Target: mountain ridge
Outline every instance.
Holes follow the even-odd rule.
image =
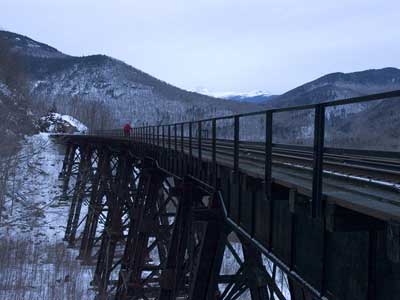
[[[24,63],[31,95],[37,101],[42,104],[53,103],[65,114],[69,114],[79,118],[74,112],[70,98],[79,98],[80,103],[89,102],[104,106],[104,110],[108,110],[113,119],[110,123],[114,126],[124,123],[128,120],[133,120],[136,125],[147,123],[159,124],[245,112],[259,109],[260,106],[223,99],[220,99],[181,89],[156,78],[119,60],[103,55],[93,55],[81,57],[77,57],[64,54],[54,48],[26,37],[10,32],[0,31],[0,38],[7,41],[12,49],[20,56]]]
[[[281,95],[277,96],[270,100],[262,103],[267,108],[273,108],[289,106],[312,104],[329,101],[354,97],[400,89],[400,69],[392,67],[387,67],[380,69],[372,69],[348,73],[338,72],[327,74],[288,91]]]
[[[36,109],[42,109],[42,115],[52,108],[59,113],[70,115],[82,121],[92,129],[106,129],[119,127],[126,122],[132,120],[134,126],[140,126],[147,123],[156,125],[221,116],[272,108],[309,104],[382,92],[400,88],[400,70],[395,68],[375,69],[349,73],[339,72],[328,74],[295,88],[281,95],[275,96],[260,104],[221,99],[181,89],[156,78],[119,60],[103,55],[76,57],[64,54],[47,45],[19,35],[0,31],[0,43],[6,39],[10,46],[23,62],[29,94]],[[377,145],[384,143],[393,149],[399,148],[395,127],[400,127],[399,107],[388,102],[378,102],[340,107],[327,111],[329,131],[328,142],[333,144],[335,139],[343,141],[346,146],[355,141],[348,132],[362,132],[368,139],[365,145]],[[279,142],[290,143],[308,143],[312,137],[312,114],[303,111],[295,116],[291,115],[274,117],[274,127],[281,136]],[[263,122],[254,119],[243,125],[248,138],[255,137],[257,129],[262,131]],[[388,119],[380,119],[378,112],[392,111],[397,112]],[[0,89],[7,94],[10,90],[5,89],[3,84]],[[383,130],[375,130],[381,126]]]

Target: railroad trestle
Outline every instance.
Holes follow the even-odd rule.
[[[82,264],[91,265],[95,268],[92,284],[98,292],[98,299],[173,299],[184,297],[191,299],[237,299],[246,292],[253,299],[290,299],[290,293],[302,295],[300,299],[312,299],[309,288],[286,274],[274,261],[270,259],[244,234],[226,219],[227,213],[222,191],[189,175],[182,175],[189,167],[196,170],[198,161],[181,163],[175,158],[168,160],[162,152],[158,160],[148,156],[137,156],[131,147],[111,147],[101,144],[68,144],[61,174],[63,201],[71,201],[65,238],[69,246],[78,249]],[[258,185],[262,192],[262,182],[253,182],[249,179],[242,178],[233,186],[241,189],[245,193],[249,193],[245,185]],[[171,168],[171,173],[160,166],[159,161]],[[208,172],[210,182],[216,176]],[[231,190],[230,194],[237,197],[237,191]],[[249,197],[256,195],[251,191]]]
[[[294,108],[272,110],[191,122],[135,128],[128,137],[121,130],[97,132],[86,135],[59,135],[55,136],[66,148],[61,174],[62,201],[70,203],[65,239],[69,246],[78,249],[82,264],[94,266],[92,285],[97,290],[97,300],[160,299],[186,299],[321,300],[378,300],[397,299],[400,292],[400,212],[398,202],[398,189],[400,162],[398,152],[333,148],[324,146],[325,107],[400,97],[399,91]],[[274,144],[272,137],[273,114],[296,109],[314,109],[314,147]],[[240,118],[261,115],[266,138],[261,142],[240,141]],[[233,132],[229,139],[217,139],[217,121],[221,126],[221,131],[229,131],[222,126],[229,121]],[[202,135],[206,123],[211,134],[209,139]]]

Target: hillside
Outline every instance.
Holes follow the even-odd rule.
[[[380,101],[340,106],[327,109],[326,142],[328,146],[345,147],[352,147],[383,150],[400,150],[400,144],[398,136],[398,129],[400,125],[400,110],[399,101],[393,101]],[[400,90],[400,70],[395,68],[385,68],[381,69],[349,73],[334,73],[323,76],[315,80],[302,85],[263,103],[264,108],[274,108],[313,104],[333,100],[342,99],[396,90]],[[276,142],[289,143],[311,144],[313,137],[313,113],[309,110],[296,112],[279,114],[276,118],[275,123],[277,133]]]
[[[153,77],[118,60],[102,55],[96,55],[84,57],[75,57],[66,55],[51,47],[15,33],[0,31],[0,38],[5,39],[22,59],[29,81],[30,92],[39,103],[55,103],[60,113],[69,113],[79,118],[73,108],[77,102],[95,103],[102,106],[112,118],[111,122],[115,125],[131,120],[137,125],[145,123],[166,123],[218,115],[223,115],[258,109],[257,105],[238,103],[234,101],[219,99],[180,89]],[[75,103],[70,99],[74,98]]]
[[[295,88],[285,93],[270,100],[264,101],[265,107],[283,107],[310,104],[333,100],[355,97],[370,94],[396,90],[400,89],[400,70],[395,68],[385,68],[381,69],[375,69],[358,72],[348,73],[332,73],[324,76]]]
[[[34,131],[33,114],[36,118],[45,114],[50,110],[65,114],[71,115],[87,124],[89,128],[108,128],[117,127],[131,119],[135,127],[145,123],[154,124],[164,124],[179,121],[226,115],[269,108],[300,105],[351,97],[400,89],[400,69],[389,68],[350,73],[332,73],[300,86],[280,95],[271,96],[267,93],[217,95],[221,98],[183,90],[164,82],[113,58],[102,55],[95,55],[84,57],[76,57],[65,54],[52,47],[17,34],[0,30],[0,43],[6,43],[11,50],[13,65],[0,62],[0,95],[3,99],[0,105],[4,107],[3,128],[2,132],[19,135]],[[380,145],[388,149],[399,149],[400,145],[395,133],[395,127],[400,125],[398,106],[390,102],[377,102],[344,106],[328,110],[327,135],[327,143],[333,145],[339,143],[343,146],[355,146],[355,143],[366,148],[374,147]],[[304,112],[283,114],[275,117],[275,142],[303,144],[311,142],[313,133],[312,115],[309,110]],[[242,121],[243,139],[263,139],[263,121],[250,118]],[[15,101],[20,94],[28,97],[34,109],[30,111],[28,103]],[[10,79],[4,69],[19,69],[10,84]],[[363,141],[353,139],[356,132],[358,136],[363,136]],[[384,117],[390,111],[394,116]],[[226,132],[230,135],[231,129],[226,128]]]
[[[0,39],[0,157],[14,152],[18,145],[17,141],[26,134],[31,134],[36,131],[33,114],[27,96],[26,98],[25,72],[15,55],[4,41]]]

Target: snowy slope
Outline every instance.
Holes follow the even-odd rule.
[[[62,165],[64,150],[49,138],[49,133],[41,133],[26,137],[21,143],[21,150],[9,159],[13,160],[9,174],[8,191],[3,209],[0,224],[0,248],[9,250],[0,252],[0,299],[36,300],[93,299],[95,294],[90,288],[90,281],[93,275],[91,268],[84,267],[75,259],[77,255],[77,250],[68,249],[62,241],[68,216],[69,204],[60,202],[60,184],[58,177]]]
[[[7,234],[21,238],[36,238],[42,241],[53,241],[61,240],[63,228],[66,222],[65,217],[66,207],[60,207],[56,204],[59,193],[58,173],[61,168],[63,156],[58,148],[49,138],[49,134],[45,133],[41,133],[33,136],[26,137],[22,144],[22,148],[17,155],[18,159],[18,164],[15,171],[16,175],[13,189],[17,191],[13,204],[11,198],[6,208],[9,212],[8,216],[2,225],[2,234],[5,226]]]

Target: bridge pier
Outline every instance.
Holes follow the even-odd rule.
[[[109,152],[105,149],[99,149],[97,164],[98,164],[96,173],[94,175],[92,183],[91,188],[89,203],[84,229],[82,233],[82,236],[79,254],[78,258],[82,259],[84,264],[91,264],[92,252],[95,237],[98,224],[99,217],[103,209],[102,201],[105,193],[106,186],[106,182],[104,179],[104,175],[107,169],[107,165],[109,162]]]
[[[62,188],[61,201],[66,201],[68,200],[69,192],[69,186],[71,177],[73,172],[73,168],[76,163],[76,147],[77,146],[68,144],[63,163],[62,171],[61,172],[59,178],[62,179]]]
[[[163,251],[160,239],[161,230],[160,227],[163,226],[159,221],[158,210],[160,204],[160,192],[165,176],[158,171],[153,161],[145,160],[140,171],[142,173],[139,182],[139,192],[135,200],[134,207],[130,208],[133,218],[129,227],[128,238],[129,242],[127,243],[122,261],[122,265],[119,276],[116,299],[129,299],[136,297],[144,296],[148,283],[145,281],[153,278],[142,278],[143,274],[148,269],[151,273],[152,277],[156,274],[159,267],[155,265],[148,265],[151,258],[151,254],[154,248],[158,247],[159,253],[163,253]],[[157,258],[162,260],[162,254]]]
[[[116,272],[120,264],[121,258],[117,256],[116,250],[121,251],[126,243],[124,232],[128,225],[125,224],[125,218],[127,218],[126,209],[126,205],[130,198],[130,192],[129,188],[132,183],[132,168],[133,162],[131,157],[126,153],[122,152],[117,155],[111,160],[111,164],[107,163],[104,169],[104,174],[106,182],[105,197],[106,197],[107,215],[103,232],[101,239],[101,243],[97,259],[97,263],[93,283],[98,288],[100,299],[106,299],[114,288],[115,284],[111,283],[116,280],[111,278],[112,272]]]
[[[79,221],[80,212],[83,199],[89,174],[90,162],[91,153],[87,146],[79,146],[80,159],[78,172],[74,189],[72,198],[71,203],[64,240],[69,242],[70,246],[73,246],[75,240],[76,228]]]

